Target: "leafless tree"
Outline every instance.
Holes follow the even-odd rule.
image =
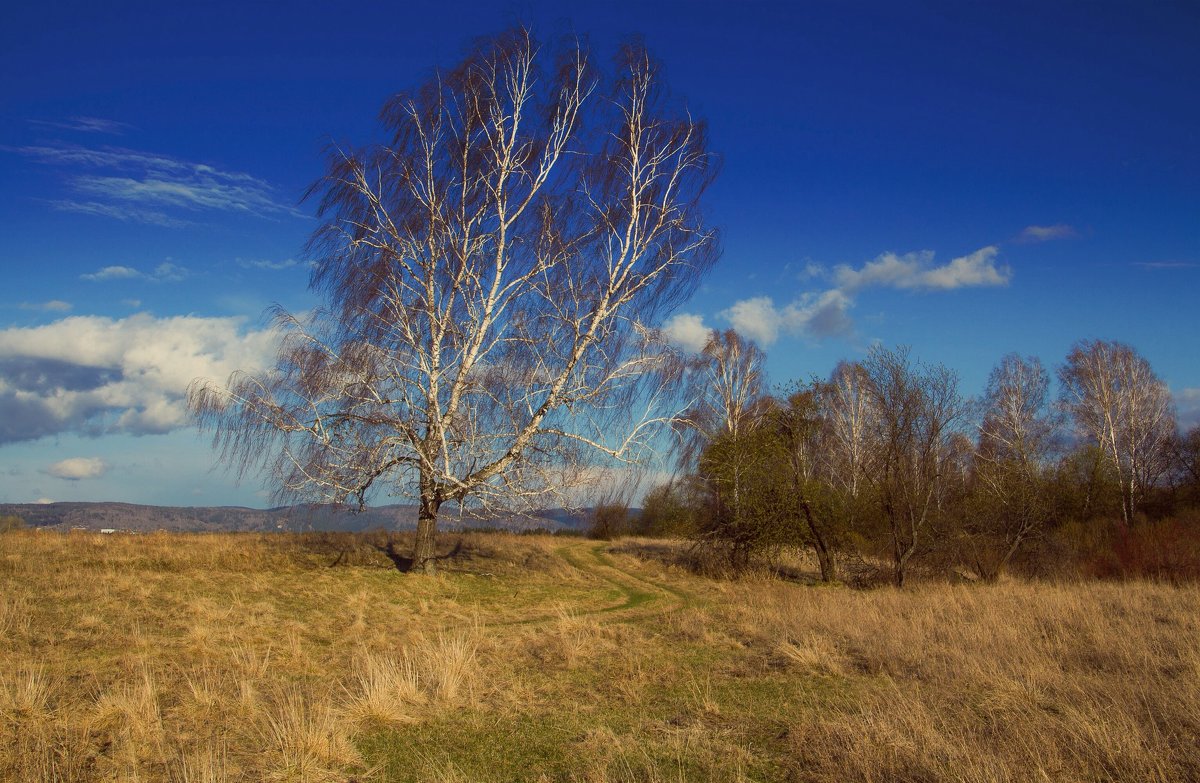
[[[1115,341],[1084,340],[1072,347],[1065,365],[1059,369],[1062,408],[1072,416],[1079,433],[1093,441],[1106,455],[1117,474],[1121,489],[1122,514],[1125,524],[1131,523],[1145,492],[1166,471],[1169,461],[1169,443],[1176,429],[1173,405],[1166,385],[1155,375],[1148,361],[1129,346]]]
[[[1038,358],[1009,354],[991,372],[983,402],[983,414],[975,457],[974,477],[980,497],[980,508],[965,525],[975,549],[975,564],[982,577],[995,579],[1022,546],[1040,531],[1053,513],[1048,495],[1048,463],[1057,430],[1057,418],[1050,406],[1048,373]]]
[[[1174,482],[1177,492],[1181,491],[1183,498],[1195,505],[1200,499],[1200,425],[1191,427],[1187,432],[1178,433],[1172,440],[1170,446],[1171,461],[1173,466]]]
[[[1030,356],[1023,358],[1016,354],[1005,355],[990,375],[984,398],[984,413],[979,436],[979,453],[989,461],[1012,461],[1026,466],[1038,464],[1046,458],[1052,448],[1058,421],[1050,408],[1049,375],[1039,358]]]
[[[895,585],[903,586],[912,557],[931,544],[940,510],[938,501],[951,456],[953,438],[968,409],[958,390],[957,374],[941,365],[925,365],[912,361],[906,348],[890,350],[877,347],[872,350],[863,365],[866,383],[864,387],[870,398],[873,415],[869,420],[871,449],[867,456],[864,474],[873,487],[888,534],[893,562]]]
[[[703,350],[678,370],[685,377],[692,403],[674,422],[680,448],[680,462],[688,466],[694,464],[704,446],[721,437],[737,438],[752,428],[763,413],[766,394],[765,355],[755,343],[744,338],[733,330],[719,331],[713,330]]]
[[[821,453],[824,460],[826,478],[835,486],[852,499],[858,496],[866,458],[870,448],[869,437],[871,433],[870,423],[873,415],[873,397],[868,392],[869,377],[864,367],[860,363],[839,362],[828,379],[819,389],[819,403],[822,410],[823,432]]]
[[[698,200],[716,172],[703,124],[669,105],[655,63],[638,44],[622,47],[612,84],[605,88],[584,47],[572,45],[553,56],[522,29],[479,42],[459,66],[386,103],[381,116],[389,141],[366,149],[333,148],[325,177],[312,188],[323,222],[309,242],[315,265],[312,283],[329,305],[308,319],[278,314],[287,336],[273,371],[232,377],[227,385],[193,383],[189,403],[224,455],[242,471],[265,467],[274,473],[281,497],[365,504],[376,487],[420,502],[414,568],[433,571],[438,512],[444,503],[531,503],[598,464],[641,460],[652,452],[658,427],[675,415],[663,402],[672,393],[655,324],[690,293],[718,255],[717,237],[701,216]]]

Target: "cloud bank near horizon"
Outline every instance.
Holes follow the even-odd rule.
[[[62,460],[49,466],[45,471],[48,475],[65,480],[72,481],[100,478],[108,472],[110,466],[100,457],[75,457]]]

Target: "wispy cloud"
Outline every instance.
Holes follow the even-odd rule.
[[[174,207],[190,209],[200,208],[243,212],[257,214],[288,211],[275,202],[263,185],[234,183],[209,174],[185,179],[166,179],[159,176],[128,177],[96,176],[77,177],[74,182],[76,189],[93,196],[161,207]]]
[[[55,200],[51,204],[60,209],[166,226],[184,225],[187,221],[178,214],[200,211],[227,211],[268,217],[303,216],[298,210],[280,201],[270,183],[251,175],[153,153],[118,147],[92,147],[53,144],[2,148],[45,164],[76,169],[69,179],[70,188],[81,197]]]
[[[150,275],[150,279],[160,282],[179,282],[190,276],[189,270],[182,266],[175,264],[168,260],[158,265]]]
[[[1161,261],[1157,262],[1134,262],[1134,266],[1146,269],[1153,270],[1184,269],[1197,268],[1200,264],[1195,262],[1177,261]]]
[[[1007,286],[1012,277],[1011,269],[998,263],[999,248],[987,246],[938,266],[933,252],[926,250],[904,254],[885,253],[859,267],[839,265],[830,270],[811,263],[806,268],[806,277],[829,280],[833,285],[825,290],[804,292],[787,304],[778,304],[770,295],[742,299],[718,314],[741,334],[763,345],[772,345],[783,333],[817,339],[852,335],[854,323],[850,313],[857,295],[867,288],[887,288],[915,291],[942,292],[965,288]],[[707,328],[699,315],[681,313],[664,324],[664,334],[678,345],[693,352]]]
[[[130,267],[118,265],[113,265],[104,267],[93,273],[87,273],[80,276],[82,280],[91,281],[105,281],[109,280],[139,278],[144,275],[138,270]]]
[[[152,271],[147,273],[132,267],[120,265],[113,265],[104,267],[92,273],[87,273],[80,275],[80,279],[93,282],[127,279],[140,279],[155,282],[180,282],[189,276],[189,270],[168,260],[160,264]]]
[[[62,460],[49,466],[44,472],[57,478],[73,481],[100,478],[108,472],[109,466],[104,460],[98,457],[75,457]]]
[[[1025,243],[1035,243],[1056,240],[1075,238],[1079,236],[1075,228],[1067,224],[1055,224],[1046,226],[1036,225],[1031,225],[1024,228],[1017,237],[1017,241]]]
[[[19,309],[26,310],[48,312],[66,312],[72,310],[72,304],[62,300],[55,299],[44,302],[23,302],[18,305]]]
[[[84,116],[76,116],[63,120],[54,121],[40,120],[30,120],[30,124],[87,133],[97,133],[113,135],[121,135],[134,127],[130,124],[107,119]]]
[[[77,201],[68,199],[49,202],[53,208],[59,210],[108,217],[128,222],[135,222],[171,228],[183,227],[191,224],[190,221],[174,218],[160,211],[143,209],[126,205],[106,204],[94,201]]]
[[[239,261],[240,265],[245,268],[249,268],[272,271],[281,271],[293,268],[302,265],[302,262],[295,259],[290,258],[279,261],[262,260],[248,261]]]

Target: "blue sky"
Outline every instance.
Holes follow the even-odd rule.
[[[826,374],[839,358],[860,358],[874,341],[910,345],[917,356],[958,369],[965,393],[979,394],[991,367],[1008,351],[1037,355],[1052,368],[1080,338],[1120,339],[1141,351],[1170,386],[1184,422],[1200,422],[1197,296],[1200,280],[1200,10],[1190,3],[718,3],[693,1],[572,4],[563,2],[318,4],[205,3],[28,4],[7,10],[0,42],[0,259],[7,283],[0,291],[0,501],[119,500],[154,504],[265,504],[254,480],[237,487],[184,416],[182,394],[187,381],[261,363],[270,351],[261,312],[274,301],[294,310],[312,306],[300,251],[315,222],[299,195],[322,172],[320,150],[330,140],[364,143],[377,138],[376,114],[385,98],[454,63],[470,39],[524,21],[542,38],[580,32],[603,61],[628,34],[640,34],[665,67],[671,90],[710,123],[711,143],[724,165],[706,206],[724,236],[724,259],[669,327],[685,343],[703,328],[735,326],[764,343],[775,382]]]

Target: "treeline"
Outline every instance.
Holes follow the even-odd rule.
[[[1057,369],[1058,395],[1051,397],[1050,373],[1036,357],[1006,356],[994,367],[982,398],[964,397],[953,369],[917,360],[907,348],[873,348],[863,361],[838,363],[828,378],[793,384],[783,392],[767,393],[762,350],[731,332],[716,333],[688,373],[697,385],[696,403],[677,423],[681,478],[650,491],[632,528],[644,535],[686,535],[694,541],[696,552],[727,569],[739,570],[784,546],[804,545],[815,553],[822,580],[886,579],[900,586],[915,573],[952,573],[992,581],[1008,569],[1031,575],[1147,576],[1187,580],[1200,575],[1200,427],[1180,434],[1168,389],[1134,348],[1117,342],[1081,341]]]

